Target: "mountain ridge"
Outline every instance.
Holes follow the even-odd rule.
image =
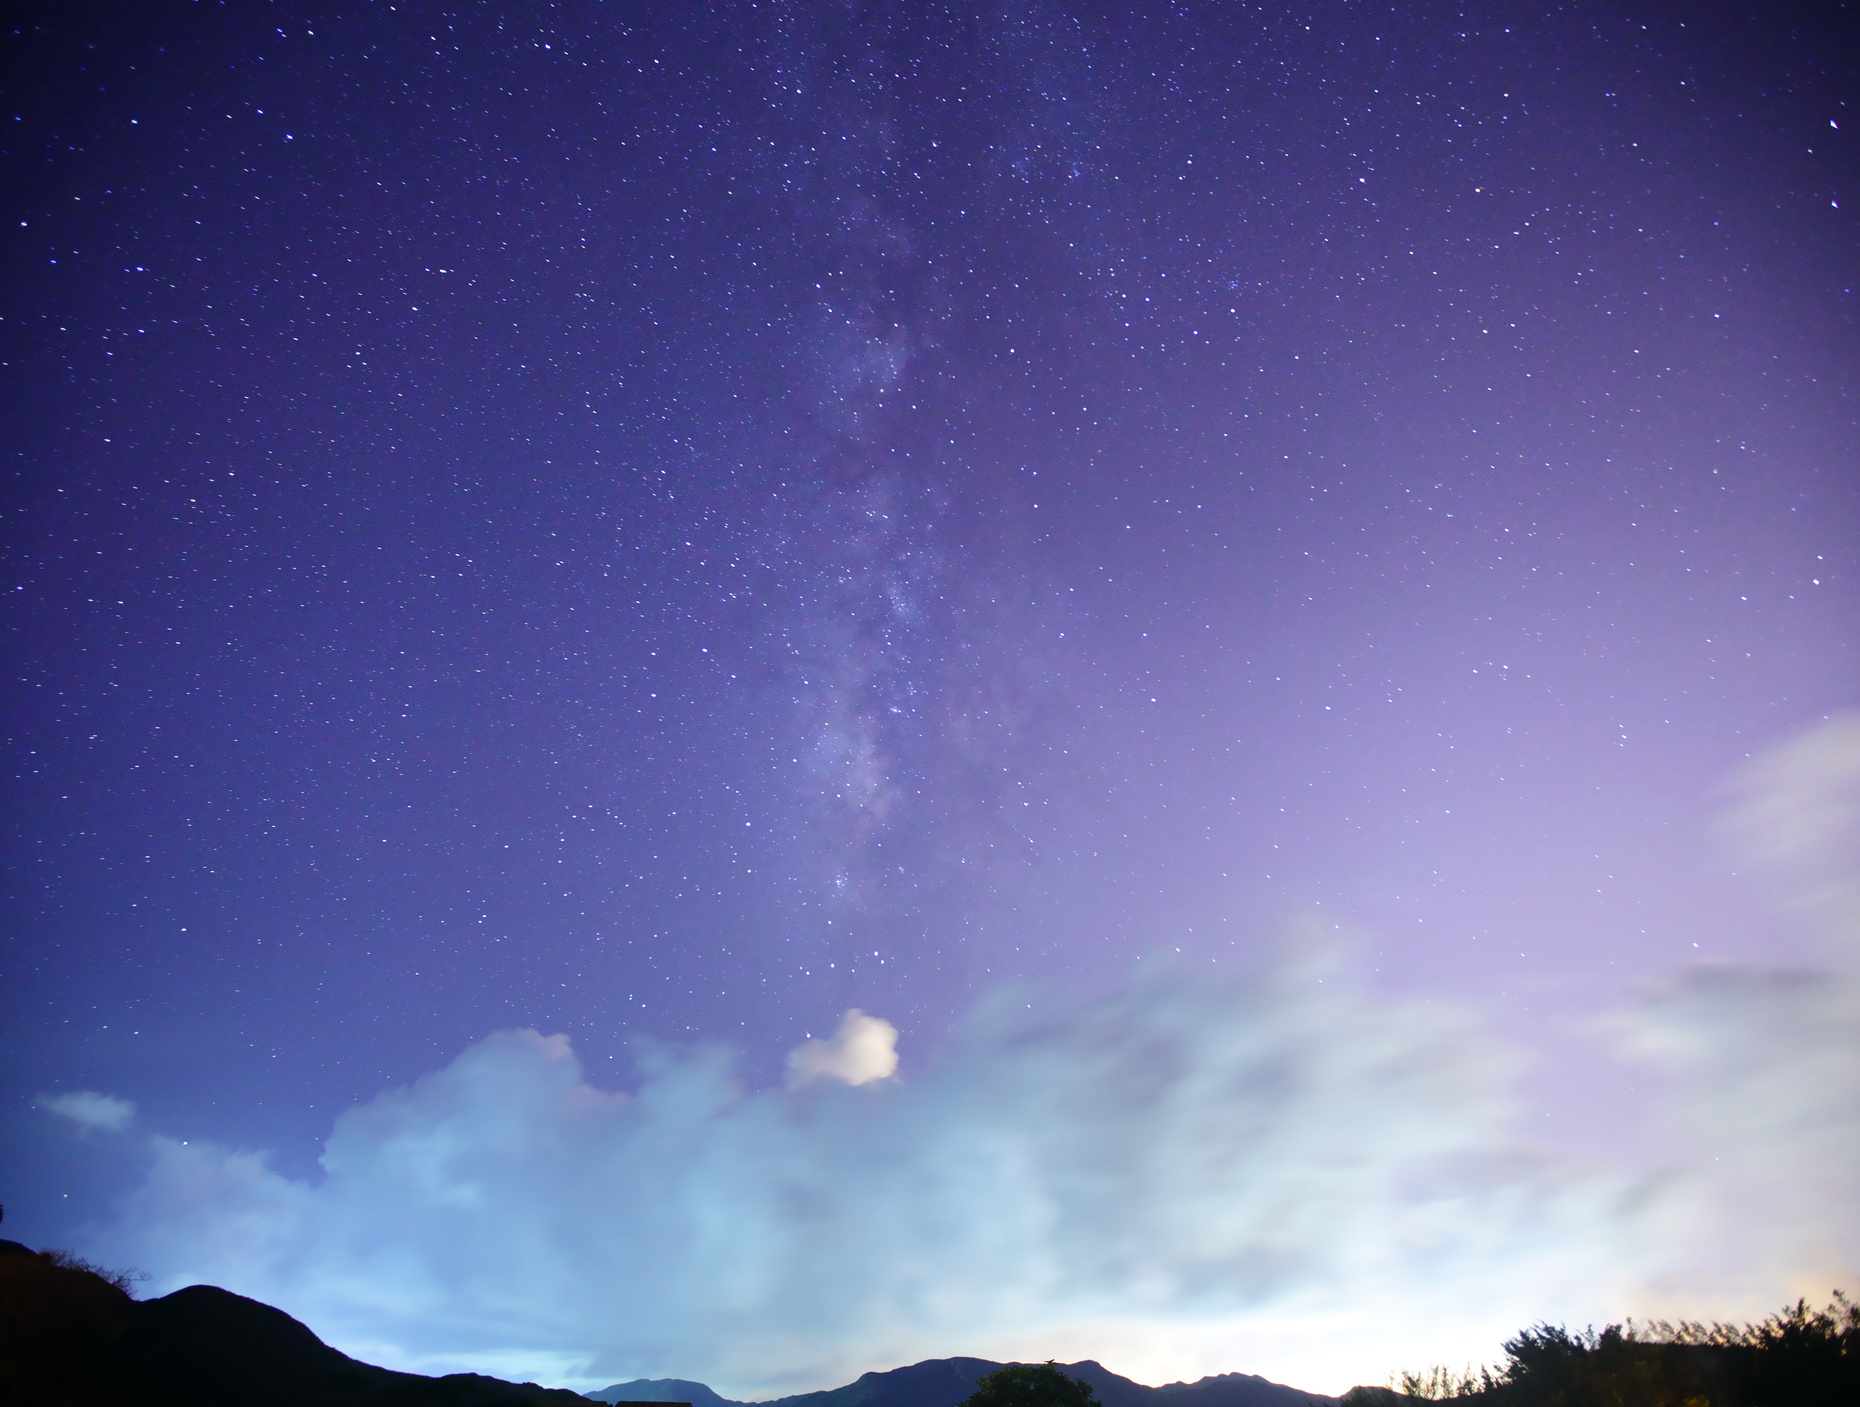
[[[999,1362],[963,1357],[929,1360],[891,1370],[868,1372],[845,1386],[750,1404],[724,1399],[703,1383],[678,1379],[638,1379],[585,1395],[468,1373],[431,1378],[352,1360],[283,1310],[214,1286],[194,1285],[148,1301],[130,1297],[125,1277],[106,1274],[66,1253],[38,1251],[0,1238],[0,1401],[116,1407],[241,1407],[260,1398],[270,1407],[570,1407],[593,1400],[606,1403],[683,1402],[695,1407],[956,1407]],[[1089,1360],[1061,1367],[1093,1388],[1102,1407],[1333,1407],[1338,1400],[1237,1373],[1154,1387],[1136,1383]]]
[[[133,1300],[121,1284],[66,1255],[35,1251],[17,1242],[0,1239],[0,1402],[117,1407],[246,1407],[259,1400],[271,1407],[575,1407],[588,1399],[569,1391],[469,1374],[429,1377],[392,1370],[351,1359],[284,1311],[215,1286],[195,1285],[152,1300]]]
[[[676,1379],[641,1379],[612,1384],[586,1396],[605,1403],[688,1401],[692,1407],[957,1407],[981,1378],[1005,1365],[989,1360],[957,1357],[928,1360],[891,1370],[868,1372],[842,1387],[748,1403],[724,1398],[699,1381]],[[1089,1384],[1103,1407],[1329,1407],[1339,1399],[1290,1387],[1258,1376],[1236,1372],[1152,1387],[1114,1373],[1092,1359],[1059,1366],[1062,1371]]]

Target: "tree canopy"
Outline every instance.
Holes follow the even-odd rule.
[[[1100,1407],[1091,1387],[1081,1380],[1065,1376],[1051,1359],[1043,1364],[1009,1364],[979,1379],[974,1392],[959,1407]]]
[[[1444,1368],[1400,1374],[1399,1387],[1351,1389],[1341,1407],[1388,1407],[1420,1401],[1460,1401],[1476,1407],[1849,1407],[1860,1400],[1860,1307],[1837,1292],[1831,1305],[1816,1312],[1800,1301],[1756,1325],[1651,1322],[1573,1333],[1560,1326],[1540,1324],[1503,1343],[1507,1361],[1501,1368],[1457,1372]]]

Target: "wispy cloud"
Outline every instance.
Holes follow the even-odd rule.
[[[1853,955],[1860,954],[1860,712],[1839,713],[1759,754],[1734,775],[1725,789],[1719,828],[1733,861],[1761,876],[1784,904],[1814,916]]]
[[[134,1119],[136,1107],[132,1101],[91,1091],[78,1091],[69,1093],[40,1095],[34,1102],[36,1107],[66,1119],[86,1130],[120,1131],[128,1127]]]

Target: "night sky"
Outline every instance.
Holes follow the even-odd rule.
[[[187,4],[18,6],[3,60],[6,770],[0,1165],[7,1235],[149,1270],[148,1294],[206,1278],[283,1305],[352,1353],[429,1372],[464,1366],[574,1386],[676,1374],[744,1395],[814,1387],[936,1353],[1098,1358],[1145,1381],[1243,1369],[1329,1392],[1428,1360],[1494,1357],[1500,1336],[1538,1318],[1758,1312],[1860,1281],[1860,447],[1860,17],[1851,6],[624,4]]]

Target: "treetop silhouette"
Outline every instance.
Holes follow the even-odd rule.
[[[1053,1359],[1041,1364],[1009,1364],[983,1377],[977,1382],[975,1391],[958,1407],[1100,1407],[1093,1390],[1085,1381],[1069,1377],[1060,1371]]]

